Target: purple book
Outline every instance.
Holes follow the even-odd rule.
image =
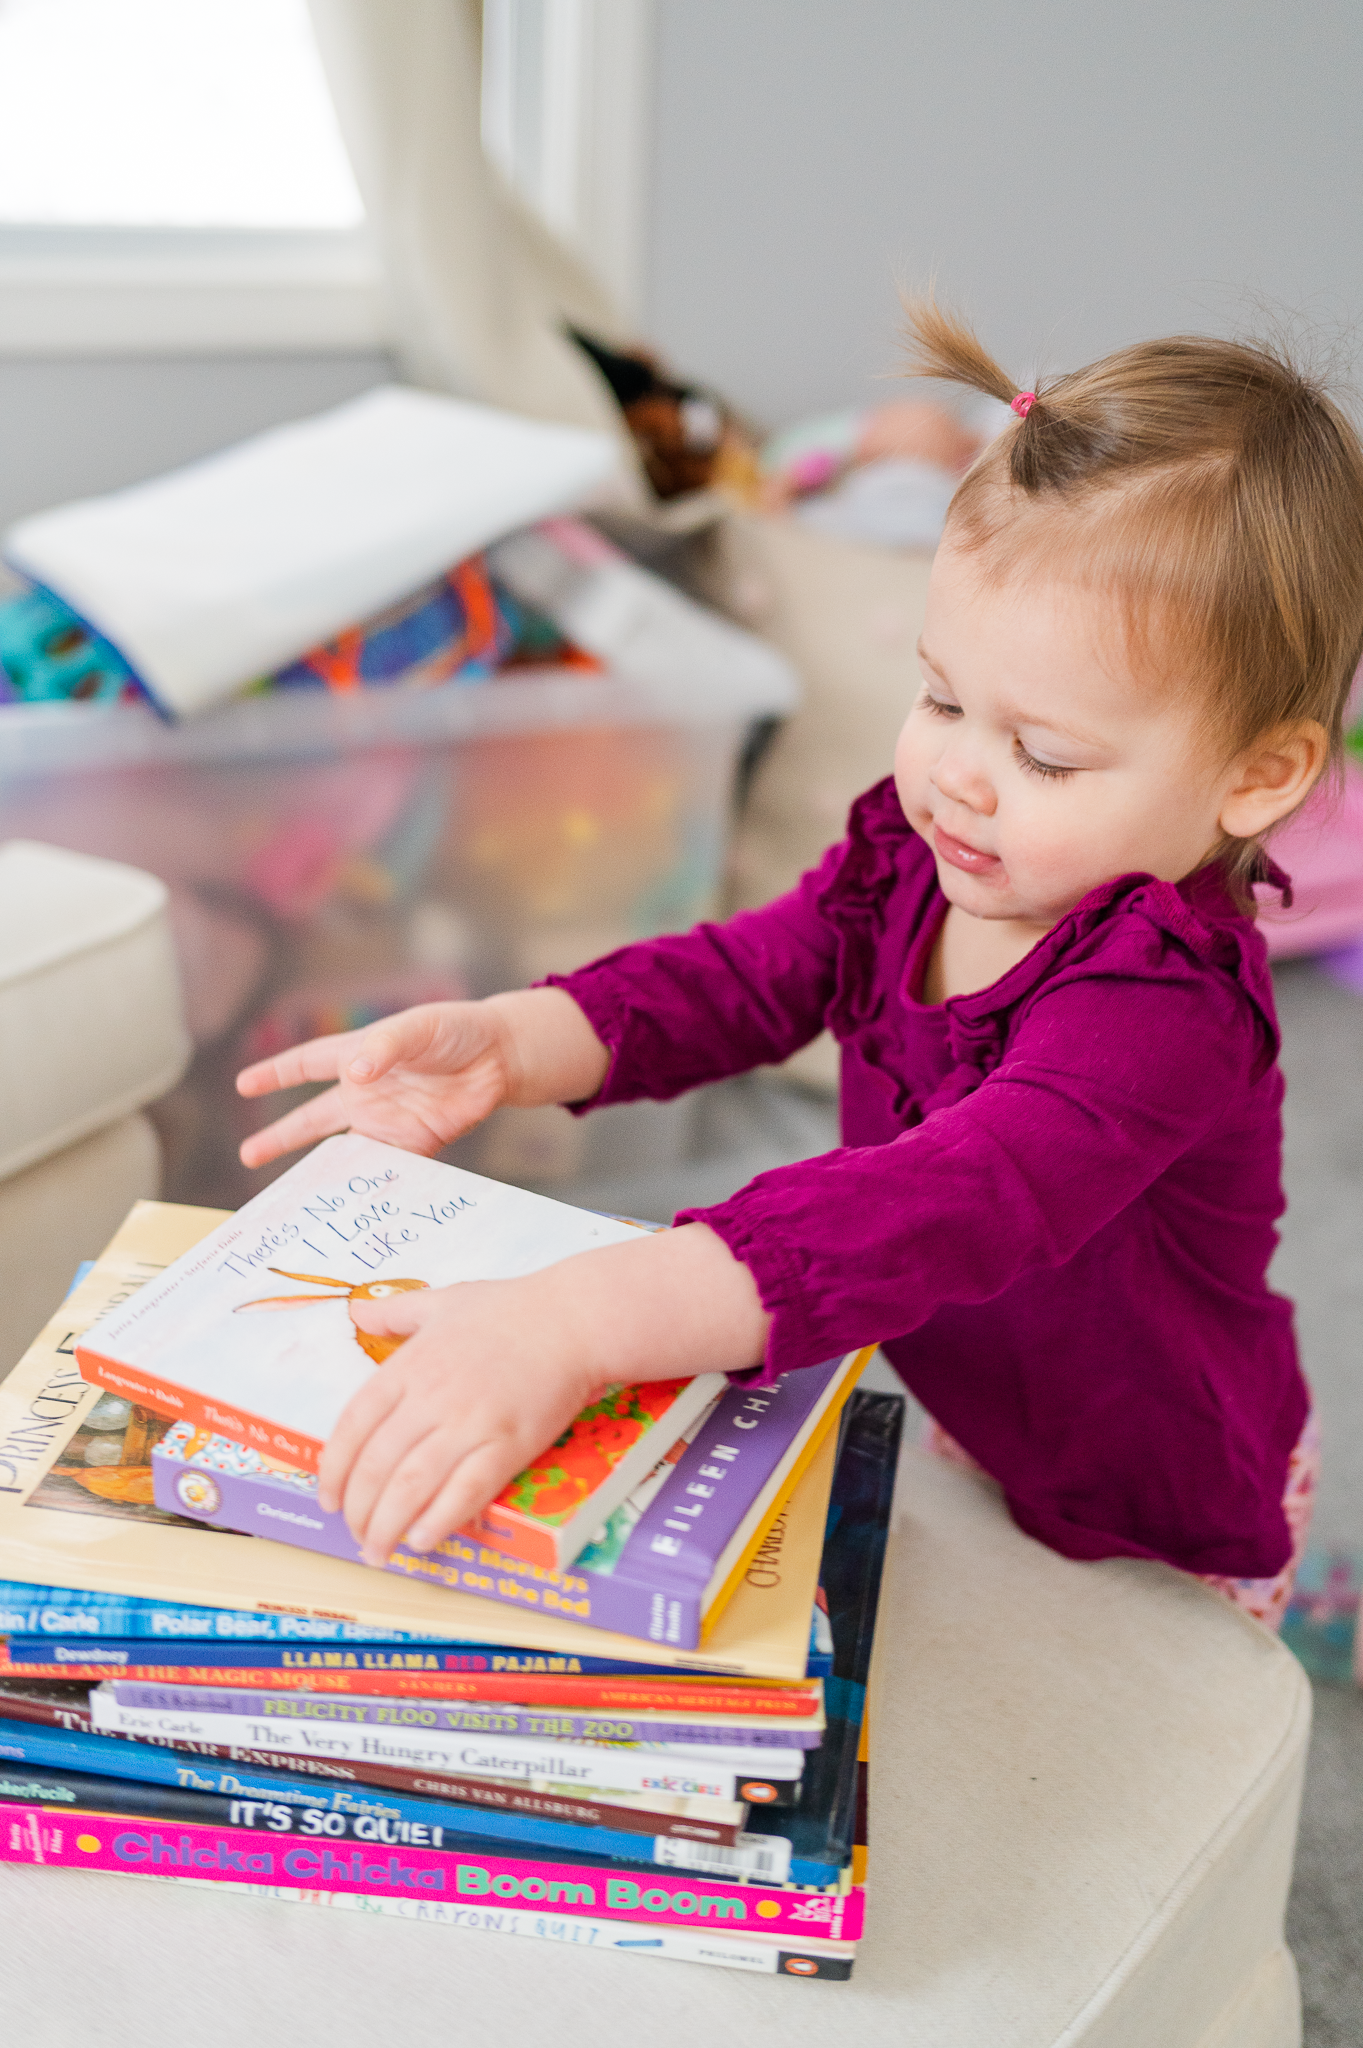
[[[709,1724],[609,1712],[586,1712],[403,1698],[247,1690],[220,1687],[164,1684],[115,1678],[111,1687],[118,1704],[162,1711],[213,1714],[250,1712],[257,1716],[464,1733],[589,1742],[663,1743],[696,1746],[814,1749],[822,1744],[823,1727],[755,1726],[739,1717]]]
[[[722,1394],[674,1465],[663,1461],[618,1509],[572,1567],[562,1572],[504,1556],[477,1539],[455,1534],[424,1555],[399,1544],[384,1569],[490,1599],[685,1649],[698,1648],[705,1615],[791,1482],[835,1420],[869,1353],[860,1352],[791,1374],[760,1390],[733,1385]],[[168,1437],[152,1453],[156,1505],[169,1512],[356,1562],[361,1554],[340,1513],[326,1514],[317,1503],[315,1476],[260,1469],[257,1454],[215,1437],[191,1452]]]

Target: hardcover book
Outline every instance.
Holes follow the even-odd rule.
[[[315,1756],[417,1769],[436,1768],[475,1777],[536,1779],[594,1792],[647,1791],[725,1799],[748,1799],[750,1784],[760,1785],[759,1798],[773,1798],[775,1785],[797,1783],[804,1768],[804,1751],[771,1749],[754,1752],[708,1745],[703,1749],[661,1744],[595,1744],[461,1736],[425,1729],[342,1726],[257,1714],[249,1698],[238,1711],[189,1713],[123,1705],[102,1686],[90,1694],[94,1732],[164,1739],[179,1746],[196,1742],[245,1746],[272,1752],[280,1759]]]
[[[859,1888],[836,1892],[720,1883],[688,1874],[651,1871],[643,1879],[590,1863],[539,1862],[513,1857],[343,1843],[331,1845],[283,1840],[267,1831],[135,1821],[74,1811],[55,1815],[39,1807],[7,1806],[0,1827],[0,1860],[140,1873],[283,1882],[317,1889],[396,1896],[500,1901],[630,1922],[647,1927],[694,1929],[698,1923],[730,1931],[749,1928],[796,1943],[807,1937],[849,1944],[861,1938],[865,1898]]]
[[[384,1568],[511,1604],[527,1604],[651,1641],[694,1647],[702,1641],[823,1439],[829,1433],[869,1354],[854,1353],[756,1390],[732,1386],[711,1407],[678,1458],[661,1460],[642,1486],[619,1507],[573,1568],[561,1572],[528,1565],[456,1533],[424,1553],[398,1543]],[[358,1561],[361,1552],[341,1513],[321,1510],[313,1475],[269,1467],[254,1453],[205,1459],[174,1425],[150,1454],[157,1506],[213,1524]]]
[[[746,1802],[654,1792],[613,1792],[607,1799],[534,1780],[479,1779],[448,1772],[351,1763],[337,1759],[285,1758],[275,1753],[230,1745],[192,1744],[180,1750],[163,1740],[146,1741],[94,1732],[89,1701],[79,1700],[0,1697],[0,1758],[161,1785],[204,1789],[232,1796],[319,1806],[325,1811],[361,1814],[394,1810],[421,1812],[433,1806],[476,1809],[489,1817],[489,1832],[513,1819],[677,1838],[692,1844],[735,1844],[748,1811]]]
[[[753,1813],[749,1825],[757,1833],[772,1831],[789,1840],[801,1871],[808,1874],[846,1863],[854,1854],[859,1807],[864,1808],[864,1787],[859,1787],[859,1754],[863,1746],[866,1701],[885,1547],[888,1534],[905,1408],[903,1396],[858,1390],[849,1404],[839,1454],[821,1572],[828,1594],[834,1646],[834,1671],[825,1683],[827,1726],[823,1745],[809,1758],[796,1807],[777,1816],[765,1811]]]
[[[446,1850],[488,1848],[531,1856],[552,1852],[571,1861],[584,1857],[630,1864],[703,1869],[737,1879],[788,1882],[792,1875],[789,1846],[778,1837],[748,1836],[735,1829],[732,1843],[710,1843],[650,1832],[645,1824],[630,1833],[603,1825],[576,1825],[514,1813],[393,1796],[355,1800],[353,1808],[328,1805],[326,1794],[315,1789],[303,1800],[284,1777],[243,1792],[228,1772],[231,1790],[208,1789],[206,1772],[192,1772],[193,1784],[96,1775],[50,1760],[70,1738],[35,1737],[17,1745],[30,1753],[24,1762],[0,1761],[0,1804],[39,1804],[50,1809],[77,1807],[84,1811],[262,1829],[306,1840],[345,1840]],[[648,1815],[629,1816],[646,1824]]]
[[[144,1202],[137,1203],[105,1252],[0,1387],[0,1550],[8,1582],[154,1603],[166,1615],[223,1611],[234,1634],[250,1612],[273,1634],[283,1618],[351,1629],[364,1638],[402,1637],[518,1647],[543,1657],[572,1656],[721,1676],[791,1681],[804,1678],[835,1444],[829,1433],[761,1543],[761,1564],[736,1568],[733,1592],[698,1649],[665,1638],[647,1642],[591,1626],[540,1601],[537,1568],[522,1567],[522,1597],[500,1605],[442,1583],[427,1583],[231,1533],[158,1509],[153,1496],[151,1449],[165,1429],[165,1417],[83,1381],[75,1356],[76,1343],[98,1314],[134,1294],[224,1219],[223,1212]]]
[[[350,1316],[357,1304],[463,1281],[519,1277],[586,1250],[635,1240],[639,1229],[352,1134],[329,1138],[172,1264],[135,1297],[111,1309],[84,1333],[76,1352],[85,1378],[184,1427],[183,1443],[231,1473],[244,1446],[263,1460],[312,1471],[347,1402],[398,1348],[398,1340],[364,1333]],[[471,1536],[525,1561],[560,1568],[570,1564],[612,1512],[726,1384],[720,1373],[688,1379],[606,1387],[532,1466],[516,1476],[471,1526]]]
[[[674,1928],[641,1932],[630,1923],[564,1916],[526,1908],[480,1907],[475,1904],[310,1889],[224,1880],[217,1888],[240,1895],[451,1927],[581,1948],[610,1950],[634,1956],[733,1969],[745,1973],[843,1981],[852,1977],[857,1951],[855,1943],[836,1943],[801,1935],[798,1946],[785,1947],[755,1931],[740,1935],[688,1934]],[[146,1882],[205,1887],[214,1881],[179,1875],[148,1877]]]
[[[767,1749],[816,1749],[824,1738],[823,1710],[780,1723],[761,1722],[747,1716],[712,1714],[696,1711],[588,1712],[394,1697],[317,1694],[307,1691],[278,1691],[149,1682],[118,1678],[105,1687],[122,1705],[193,1714],[239,1713],[336,1725],[426,1729],[440,1733],[511,1736],[535,1740],[743,1747],[754,1750],[753,1767],[760,1767],[760,1752]]]
[[[521,1671],[514,1664],[488,1670],[443,1668],[436,1653],[423,1660],[425,1668],[376,1661],[383,1652],[358,1648],[325,1664],[320,1653],[274,1646],[268,1661],[252,1647],[233,1659],[228,1653],[234,1646],[207,1644],[170,1646],[214,1658],[212,1665],[198,1665],[191,1656],[152,1658],[143,1642],[101,1645],[103,1656],[80,1644],[69,1658],[53,1658],[51,1639],[39,1639],[44,1656],[28,1656],[22,1646],[34,1639],[10,1638],[11,1657],[0,1656],[0,1679],[69,1679],[91,1684],[112,1675],[153,1683],[263,1690],[275,1688],[357,1696],[393,1693],[403,1698],[500,1703],[572,1713],[583,1710],[737,1716],[757,1727],[774,1729],[818,1715],[822,1702],[821,1682],[805,1686],[748,1686],[700,1677],[553,1676]]]
[[[323,1669],[333,1655],[338,1670],[357,1649],[370,1653],[378,1645],[404,1645],[439,1653],[437,1661],[405,1663],[403,1668],[488,1673],[505,1670],[520,1675],[594,1675],[640,1677],[664,1673],[669,1667],[557,1652],[528,1651],[478,1642],[459,1643],[433,1632],[367,1630],[352,1624],[295,1615],[203,1608],[103,1594],[80,1589],[29,1586],[13,1580],[0,1580],[0,1635],[27,1645],[51,1644],[54,1661],[77,1662],[83,1644],[113,1645],[122,1664],[152,1661],[288,1664],[306,1659]],[[806,1675],[812,1680],[831,1673],[832,1638],[821,1590],[812,1613]],[[362,1668],[357,1658],[347,1668]]]

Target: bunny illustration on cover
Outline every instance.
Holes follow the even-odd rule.
[[[290,1295],[269,1297],[239,1304],[233,1312],[287,1310],[346,1298],[349,1304],[383,1299],[395,1293],[427,1288],[428,1283],[419,1279],[396,1277],[368,1284],[352,1283],[326,1276],[316,1276],[269,1267],[268,1271],[289,1279],[334,1290],[326,1295]],[[372,1335],[354,1326],[353,1333],[359,1346],[374,1363],[381,1364],[403,1342],[401,1338]]]

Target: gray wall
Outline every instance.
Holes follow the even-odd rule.
[[[383,355],[359,353],[218,358],[0,359],[0,529],[22,513],[140,480],[262,429],[339,402],[383,380],[392,370]]]
[[[650,298],[651,327],[674,359],[767,421],[886,393],[872,378],[893,367],[897,278],[938,283],[974,315],[987,342],[1020,380],[1033,364],[1064,369],[1131,340],[1188,328],[1225,331],[1244,325],[1251,291],[1322,319],[1363,315],[1363,5],[1353,0],[865,0],[658,0],[660,52]]]
[[[1351,0],[894,0],[660,0],[648,324],[680,368],[707,377],[761,421],[888,394],[895,357],[896,280],[938,280],[976,316],[985,339],[1020,379],[1035,362],[1061,369],[1130,339],[1189,326],[1226,329],[1243,323],[1253,291],[1317,319],[1359,319],[1363,300],[1363,5]],[[0,526],[24,511],[141,478],[275,422],[340,401],[389,373],[378,354],[0,363]]]

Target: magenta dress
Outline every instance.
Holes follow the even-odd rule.
[[[1096,888],[993,987],[931,1007],[916,997],[946,907],[929,848],[908,824],[889,779],[854,804],[847,838],[785,898],[725,923],[629,946],[556,982],[578,1002],[613,1058],[595,1105],[670,1096],[784,1058],[829,1026],[842,1048],[840,1148],[760,1175],[726,1202],[678,1215],[707,1224],[751,1270],[773,1323],[760,1381],[878,1341],[924,1407],[1002,1487],[1017,1524],[1070,1558],[1153,1557],[1195,1573],[1258,1578],[1278,1573],[1292,1550],[1282,1504],[1288,1467],[1310,1405],[1296,1356],[1291,1307],[1265,1280],[1282,1208],[1279,1041],[1264,944],[1212,866],[1174,885],[1133,873]]]

